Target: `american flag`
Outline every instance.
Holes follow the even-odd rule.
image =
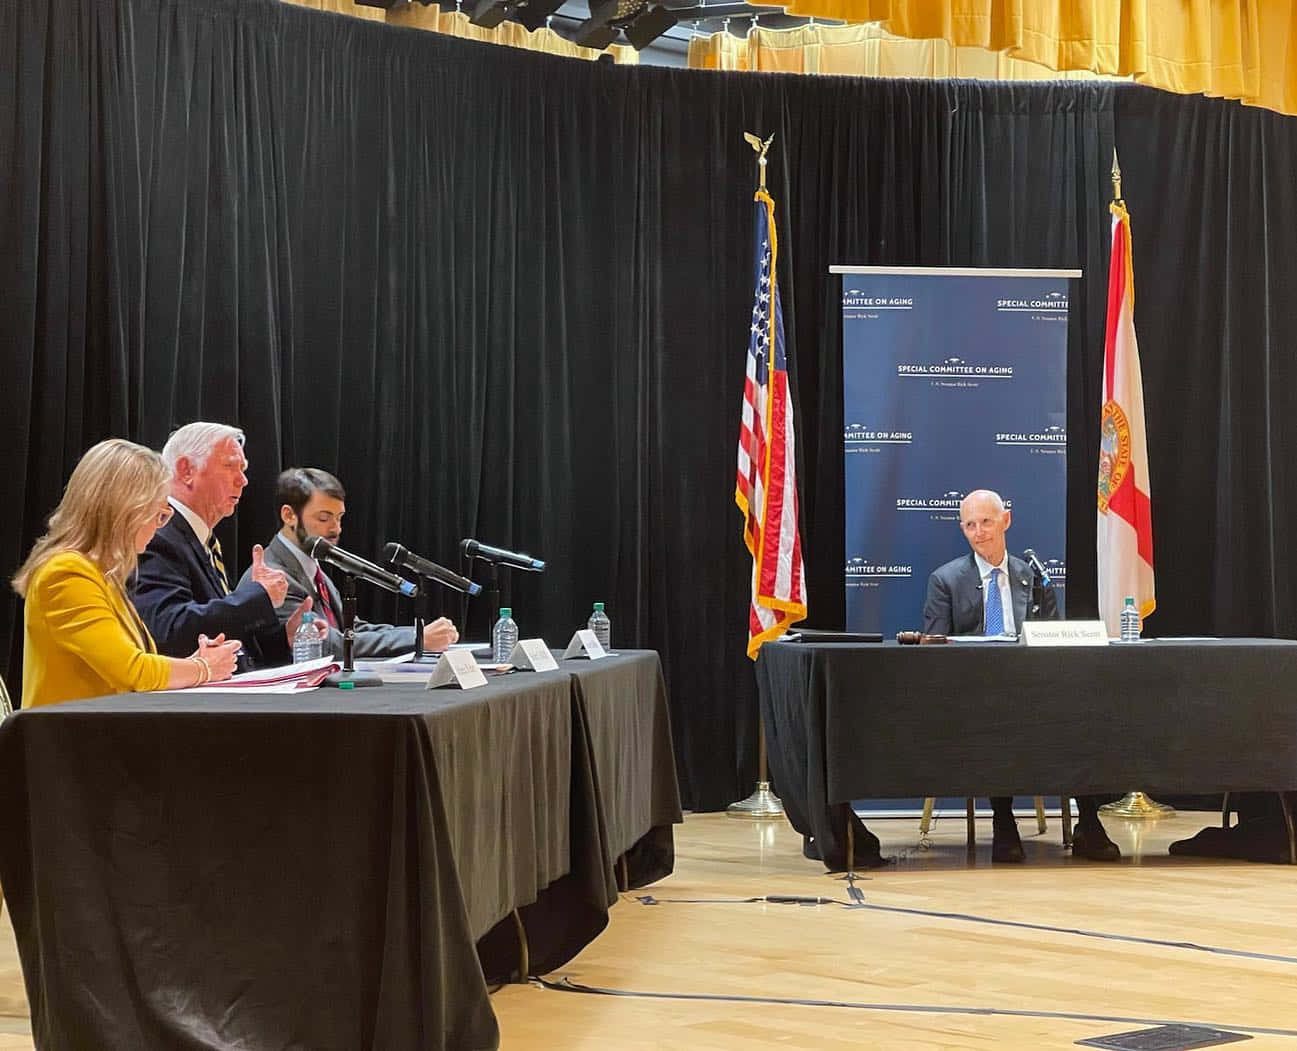
[[[773,200],[763,189],[756,194],[754,300],[748,347],[738,454],[736,502],[744,517],[744,541],[753,559],[747,654],[754,659],[763,643],[784,633],[790,625],[807,617],[803,562],[798,525],[794,417],[786,365],[782,312],[776,275],[777,249]]]

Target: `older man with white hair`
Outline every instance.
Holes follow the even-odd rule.
[[[923,614],[925,634],[1007,636],[1018,635],[1026,618],[1055,619],[1058,615],[1057,600],[1051,588],[1044,591],[1039,611],[1030,609],[1032,576],[1029,564],[1008,554],[1005,537],[1013,516],[998,493],[981,488],[966,495],[960,505],[960,526],[971,552],[945,563],[930,574]],[[1115,861],[1121,856],[1118,848],[1106,834],[1098,815],[1098,799],[1090,796],[1077,797],[1079,817],[1072,844],[1073,855],[1101,861]],[[1012,797],[991,797],[993,816],[992,860],[998,862],[1023,862],[1025,856],[1013,814]]]
[[[171,474],[169,500],[177,513],[158,531],[140,558],[132,597],[162,654],[181,655],[194,651],[200,636],[225,635],[243,640],[248,666],[271,666],[291,660],[290,641],[311,601],[308,597],[283,625],[275,612],[285,601],[288,583],[285,573],[265,564],[260,544],[253,548],[250,576],[235,587],[213,527],[235,510],[247,481],[243,432],[234,426],[196,421],[174,431],[161,452]]]

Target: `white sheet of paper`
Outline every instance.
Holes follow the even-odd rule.
[[[265,668],[237,674],[228,679],[177,690],[155,691],[170,693],[290,693],[317,687],[300,685],[299,678],[326,669],[331,670],[341,667],[340,663],[330,655],[315,660],[272,668]]]
[[[227,683],[208,684],[183,689],[152,691],[161,694],[211,694],[236,692],[242,694],[290,694],[311,692],[321,687],[314,686],[301,686],[294,682],[261,685],[246,685],[234,690],[229,689]]]

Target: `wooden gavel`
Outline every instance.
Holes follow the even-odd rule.
[[[949,642],[947,635],[937,634],[927,634],[917,631],[902,631],[897,633],[896,637],[898,644],[907,645],[945,644]]]

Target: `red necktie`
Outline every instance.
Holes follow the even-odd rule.
[[[339,625],[332,609],[326,580],[321,569],[317,566],[315,577],[315,582],[318,598],[318,604],[332,629],[337,629]]]

